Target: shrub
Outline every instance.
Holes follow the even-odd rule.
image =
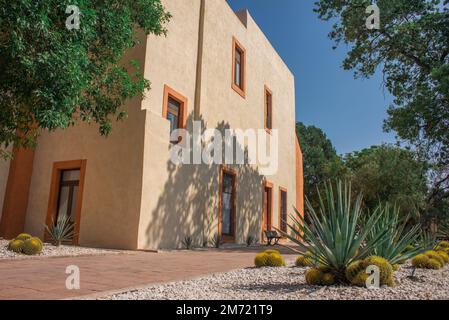
[[[16,239],[14,239],[10,241],[8,246],[8,250],[18,253],[22,253],[22,250],[24,245],[24,241]]]
[[[296,216],[292,216],[293,225],[287,224],[291,234],[279,231],[286,237],[305,251],[310,249],[315,263],[329,268],[337,283],[347,283],[345,272],[347,267],[354,261],[363,259],[369,256],[377,244],[386,240],[387,230],[379,230],[367,240],[368,234],[383,214],[382,210],[375,210],[362,225],[361,223],[362,207],[362,196],[353,197],[350,184],[339,181],[334,192],[332,183],[326,183],[324,195],[320,194],[321,200],[320,209],[316,210],[306,198],[307,210],[307,215],[309,219],[305,220],[303,216],[296,210]]]
[[[35,237],[32,238],[27,240],[26,240],[23,245],[23,249],[22,250],[24,254],[29,255],[35,255],[41,253],[43,248],[43,245],[40,239]]]
[[[257,268],[264,267],[281,267],[285,266],[285,262],[278,251],[274,250],[267,250],[267,251],[260,253],[256,255],[254,263]]]

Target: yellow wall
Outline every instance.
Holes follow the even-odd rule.
[[[81,215],[79,242],[81,246],[86,246],[131,249],[137,249],[137,230],[141,201],[141,181],[142,183],[144,130],[146,118],[146,112],[141,110],[141,99],[135,98],[127,104],[128,117],[125,121],[114,124],[112,134],[106,138],[99,135],[98,125],[83,123],[65,130],[59,130],[53,133],[43,132],[39,138],[35,156],[25,230],[35,235],[43,235],[45,218],[47,213],[53,162],[87,159],[86,174]],[[144,67],[144,57],[146,41],[141,46],[128,53],[127,59],[139,60]]]
[[[131,58],[139,60],[144,68],[145,77],[151,81],[151,88],[143,101],[136,98],[127,104],[129,118],[123,122],[115,124],[111,135],[107,139],[98,135],[98,126],[85,124],[52,133],[42,132],[36,151],[25,230],[36,235],[43,234],[48,202],[53,162],[83,159],[87,162],[80,230],[80,245],[100,247],[138,249],[177,248],[186,236],[193,236],[197,244],[217,233],[218,215],[219,167],[215,165],[190,165],[176,166],[170,162],[169,122],[162,118],[163,88],[168,85],[188,99],[188,115],[187,128],[192,129],[195,98],[200,10],[200,0],[163,0],[173,17],[168,26],[168,37],[150,37],[126,56],[126,60]],[[246,12],[238,14],[246,21],[246,27],[224,0],[206,0],[205,13],[203,61],[201,66],[202,86],[200,98],[196,103],[200,106],[200,119],[206,128],[264,129],[264,85],[268,86],[273,93],[274,129],[279,129],[279,172],[267,178],[273,185],[273,226],[278,226],[279,186],[288,189],[288,209],[296,204],[295,154],[295,108],[294,77],[253,20]],[[237,243],[243,243],[248,235],[260,237],[262,218],[262,179],[258,166],[238,167],[237,192]],[[231,89],[232,54],[232,40],[234,36],[245,47],[247,62],[247,94],[245,100]]]
[[[147,66],[145,74],[153,84],[151,94],[143,104],[150,114],[146,126],[144,172],[142,208],[139,230],[139,248],[167,248],[180,247],[185,236],[193,236],[197,244],[201,244],[203,237],[210,238],[217,232],[218,215],[219,167],[215,165],[192,165],[174,166],[169,159],[169,132],[168,121],[161,118],[163,86],[168,85],[188,98],[189,114],[188,129],[192,127],[195,90],[199,12],[200,0],[171,0],[163,2],[174,17],[169,26],[169,33],[167,39],[150,37],[147,48]],[[278,227],[279,187],[288,188],[288,209],[296,204],[295,157],[295,112],[294,79],[291,73],[251,17],[245,12],[239,14],[247,20],[247,28],[223,0],[207,0],[205,11],[204,41],[202,70],[202,86],[200,101],[200,119],[206,128],[264,129],[264,85],[268,86],[273,93],[274,127],[279,130],[280,147],[279,152],[279,172],[275,175],[266,178],[274,183],[273,202],[273,225]],[[259,237],[261,233],[262,201],[262,178],[257,167],[246,166],[238,168],[237,191],[237,243],[243,243],[248,235]],[[231,89],[232,55],[232,39],[234,35],[245,48],[247,61],[247,95],[245,99]]]

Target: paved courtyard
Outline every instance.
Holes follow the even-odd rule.
[[[248,249],[229,249],[197,251],[180,251],[153,253],[141,252],[134,252],[127,254],[75,257],[45,258],[22,260],[0,260],[0,300],[5,299],[63,299],[72,298],[152,284],[191,279],[214,273],[219,273],[241,268],[252,267],[255,253],[261,251],[267,247]],[[74,264],[80,268],[80,290],[68,290],[65,285],[67,280],[66,267]],[[287,256],[293,252],[283,248],[275,248],[280,250]]]

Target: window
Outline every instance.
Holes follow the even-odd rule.
[[[181,116],[180,118],[181,104],[177,101],[175,100],[171,97],[168,98],[167,119],[169,120],[170,124],[170,134],[171,134],[176,130],[180,128],[180,122]]]
[[[272,97],[272,92],[266,87],[265,86],[264,101],[264,125],[266,130],[270,132],[273,128],[273,124],[272,105],[273,100]]]
[[[224,241],[233,241],[235,238],[236,208],[236,176],[237,176],[235,171],[221,166],[220,173],[220,184],[219,211],[219,233]]]
[[[233,89],[245,99],[246,83],[246,52],[242,45],[233,37],[233,51],[232,86]]]
[[[185,129],[186,125],[187,117],[187,98],[177,92],[166,85],[164,88],[164,98],[163,105],[162,116],[169,121],[170,127],[170,137],[172,143],[176,143],[180,142],[181,136],[173,140],[171,136],[174,131],[178,129]]]
[[[70,217],[70,221],[74,223],[75,221],[76,205],[76,201],[78,193],[80,176],[80,169],[77,170],[65,170],[61,171],[61,178],[59,186],[59,198],[58,200],[56,220],[61,216],[67,215],[66,216]]]
[[[279,198],[279,227],[281,231],[287,232],[287,191],[286,189],[281,187],[279,193],[280,191]]]
[[[272,223],[273,201],[273,185],[271,182],[265,181],[263,191],[263,204],[262,211],[263,209],[262,216],[262,239],[265,239],[264,231],[271,231],[272,229]]]
[[[80,224],[84,184],[87,160],[76,160],[72,161],[57,162],[53,164],[53,169],[50,190],[49,200],[46,221],[46,226],[56,222],[58,218],[63,215],[67,215],[74,224],[74,235],[72,243],[77,245],[80,232]],[[45,237],[48,241],[48,235],[46,232]]]

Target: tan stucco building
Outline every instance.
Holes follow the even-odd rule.
[[[52,133],[42,132],[35,151],[14,150],[15,158],[9,163],[0,160],[0,204],[1,212],[0,235],[10,239],[23,230],[43,238],[45,225],[62,212],[72,215],[76,231],[75,243],[84,246],[130,249],[180,248],[185,237],[192,237],[197,245],[219,233],[226,242],[243,243],[249,235],[260,239],[264,228],[284,227],[280,219],[292,213],[293,205],[303,211],[303,189],[302,156],[295,132],[295,96],[294,77],[247,11],[235,13],[224,0],[164,0],[164,4],[173,17],[169,24],[167,37],[148,36],[138,48],[128,53],[126,58],[139,60],[144,69],[145,77],[151,81],[151,89],[144,99],[135,98],[127,104],[128,119],[115,124],[112,134],[106,138],[99,136],[97,125],[81,123],[66,130]],[[269,177],[261,175],[259,165],[175,165],[170,159],[170,152],[176,143],[170,142],[171,129],[185,128],[191,133],[194,121],[201,121],[203,128],[216,128],[222,131],[228,128],[249,129],[263,129],[267,136],[277,129],[279,138],[279,166],[277,172]]]

